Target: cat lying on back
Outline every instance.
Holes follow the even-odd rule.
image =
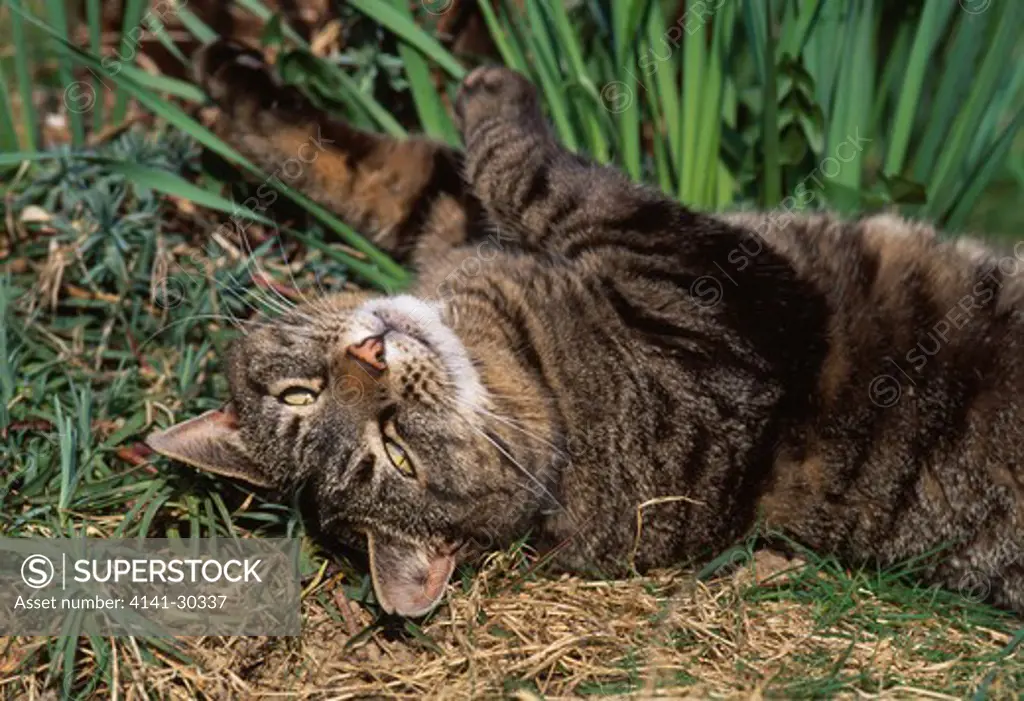
[[[328,206],[420,273],[413,290],[401,295],[345,294],[318,299],[254,327],[232,345],[226,361],[232,396],[229,405],[150,436],[153,449],[193,465],[277,489],[302,489],[315,502],[311,514],[334,538],[360,541],[369,551],[375,594],[385,610],[415,617],[438,605],[458,559],[481,548],[499,548],[530,532],[568,570],[606,576],[712,555],[740,538],[758,522],[851,563],[890,564],[947,546],[925,571],[925,579],[954,589],[969,577],[988,579],[995,603],[1024,612],[1024,283],[1014,256],[1002,258],[971,241],[941,242],[931,228],[883,214],[845,223],[825,215],[701,214],[560,147],[544,121],[534,89],[523,77],[502,68],[478,68],[464,81],[455,108],[465,152],[422,139],[397,140],[355,130],[318,112],[297,92],[277,86],[255,52],[215,43],[197,56],[198,77],[221,111],[218,130],[246,156],[270,173],[314,137],[330,145],[289,182]]]

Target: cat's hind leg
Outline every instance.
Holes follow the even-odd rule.
[[[478,205],[462,179],[462,153],[447,146],[422,138],[398,139],[362,131],[319,110],[297,89],[280,85],[258,51],[220,40],[200,48],[194,56],[195,78],[219,109],[213,131],[260,169],[338,214],[344,221],[401,261],[410,261],[416,266],[470,239],[478,225]],[[271,202],[277,197],[271,184],[262,184],[256,194],[259,202]]]

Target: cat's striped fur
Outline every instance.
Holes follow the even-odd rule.
[[[420,271],[412,296],[433,306],[426,312],[411,298],[383,302],[398,328],[415,339],[451,331],[463,347],[449,354],[428,341],[414,371],[379,378],[356,409],[342,402],[295,420],[267,398],[274,377],[309,374],[333,385],[356,384],[360,369],[333,359],[353,342],[363,299],[346,296],[319,301],[283,320],[279,330],[254,332],[238,342],[228,360],[235,410],[225,431],[211,433],[191,422],[153,440],[156,448],[191,462],[279,486],[304,482],[315,497],[314,515],[341,534],[364,530],[370,537],[378,594],[393,610],[414,615],[436,604],[455,547],[468,540],[498,547],[532,530],[566,569],[607,574],[710,555],[746,534],[759,519],[812,548],[836,553],[849,562],[895,563],[942,547],[923,575],[951,589],[985,580],[996,603],[1024,612],[1024,277],[1014,253],[1002,256],[970,240],[940,240],[930,227],[883,214],[845,222],[823,214],[700,214],[560,147],[541,116],[532,86],[506,69],[477,69],[463,85],[456,107],[465,152],[420,139],[397,140],[361,132],[318,113],[299,94],[276,87],[256,54],[217,44],[200,56],[199,75],[221,109],[220,133],[263,169],[273,170],[312,137],[329,144],[290,181]],[[415,487],[387,474],[375,443],[352,427],[397,410],[418,468]],[[467,407],[446,397],[464,382],[446,361],[461,354],[480,389]]]

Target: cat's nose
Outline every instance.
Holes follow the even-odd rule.
[[[384,372],[387,368],[385,356],[385,349],[384,336],[370,336],[359,343],[349,346],[345,352],[359,361],[369,371],[379,374]]]

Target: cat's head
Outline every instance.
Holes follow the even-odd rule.
[[[353,294],[324,299],[254,327],[232,344],[225,362],[232,396],[228,405],[149,436],[148,443],[157,452],[207,470],[285,492],[299,488],[313,501],[317,520],[326,533],[365,534],[377,598],[386,610],[414,617],[435,607],[455,566],[458,548],[468,542],[500,544],[519,536],[541,505],[539,475],[528,475],[511,460],[521,449],[496,417],[492,388],[506,396],[526,389],[510,367],[490,367],[471,352],[446,321],[443,307],[408,296],[377,298]]]

